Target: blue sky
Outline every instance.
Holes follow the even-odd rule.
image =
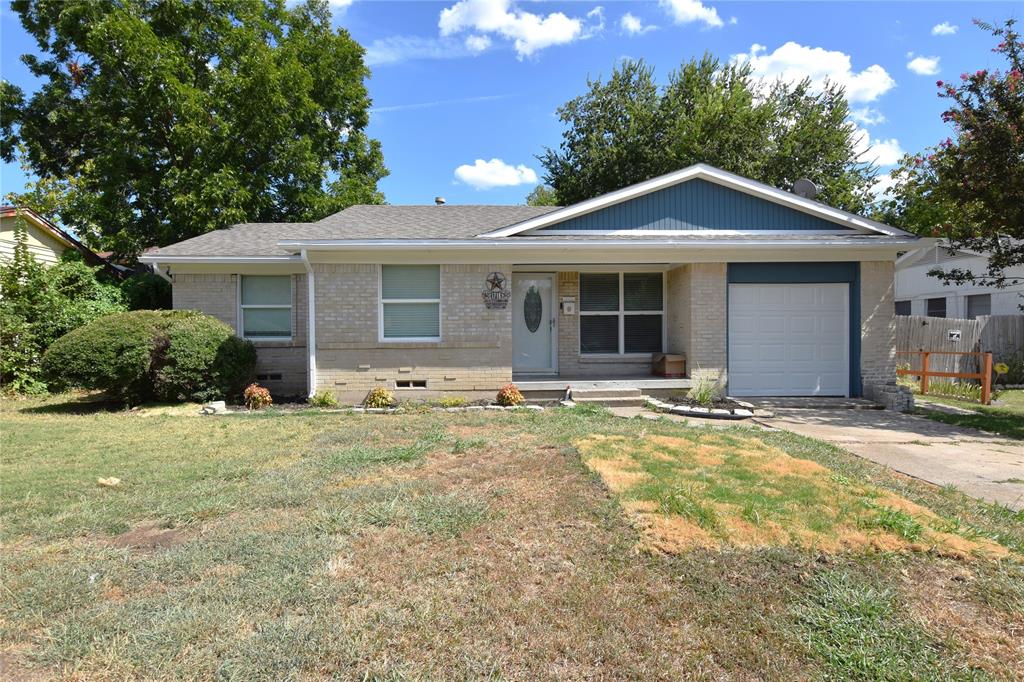
[[[996,23],[1021,13],[1019,4],[1007,2],[717,2],[713,0],[666,0],[646,2],[513,2],[509,0],[450,0],[446,2],[384,2],[333,0],[334,21],[365,46],[373,75],[368,84],[374,103],[369,133],[381,141],[390,176],[380,184],[390,204],[428,203],[441,194],[451,203],[520,203],[544,173],[535,155],[559,142],[562,128],[554,113],[558,105],[584,91],[587,79],[608,76],[616,62],[625,57],[646,59],[662,80],[682,62],[707,51],[723,59],[749,59],[763,77],[829,77],[846,85],[857,123],[873,146],[869,154],[885,168],[904,151],[916,151],[945,138],[949,131],[939,118],[943,102],[936,97],[936,79],[957,79],[961,72],[1001,66],[990,36],[971,24],[973,17]],[[17,57],[36,48],[5,2],[0,17],[0,75],[31,93],[34,81]],[[4,164],[0,178],[2,194],[21,189],[26,178],[16,165]]]

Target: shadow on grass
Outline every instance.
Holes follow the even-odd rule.
[[[998,434],[1009,438],[1024,440],[1024,418],[1020,413],[998,408],[989,408],[978,406],[975,413],[967,414],[952,414],[921,408],[916,412],[932,420],[955,426],[972,428]]]
[[[111,400],[102,394],[94,394],[79,396],[52,396],[47,402],[40,404],[34,400],[32,404],[22,407],[13,407],[14,411],[30,414],[50,414],[83,415],[107,412],[121,412],[125,410],[124,404]]]

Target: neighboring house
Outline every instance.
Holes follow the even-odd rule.
[[[905,254],[898,259],[896,265],[896,315],[919,315],[963,319],[972,319],[985,315],[1012,315],[1021,313],[1020,305],[1024,304],[1024,265],[1006,269],[1006,276],[1019,278],[1019,282],[1001,289],[979,286],[970,283],[946,285],[941,279],[929,276],[928,272],[937,266],[947,270],[955,268],[969,270],[976,275],[986,273],[988,260],[985,255],[966,250],[951,250],[941,242]]]
[[[567,207],[440,205],[414,206],[354,206],[314,223],[243,224],[171,245],[143,258],[173,278],[174,308],[198,309],[220,318],[258,346],[260,379],[279,394],[331,390],[344,399],[358,399],[374,386],[490,395],[508,380],[550,375],[565,380],[650,375],[652,352],[685,353],[690,374],[720,375],[731,395],[871,395],[874,386],[895,381],[893,275],[897,254],[930,242],[894,228],[704,165],[697,165]]]
[[[25,228],[27,239],[27,246],[29,251],[37,261],[43,264],[53,264],[59,261],[64,252],[70,249],[78,251],[82,254],[85,261],[92,265],[101,265],[112,268],[108,262],[69,234],[28,207],[2,206],[0,210],[0,260],[10,260],[13,255],[16,242],[16,229],[20,218]]]

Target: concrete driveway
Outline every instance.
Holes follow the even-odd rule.
[[[756,419],[766,426],[783,429],[832,443],[858,455],[908,475],[939,485],[951,485],[972,496],[1006,505],[1017,510],[1024,508],[1024,444],[974,430],[944,424],[916,416],[887,411],[858,409],[802,409],[772,405],[774,417]]]

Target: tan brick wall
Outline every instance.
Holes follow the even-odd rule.
[[[861,372],[864,395],[871,397],[871,385],[894,383],[896,376],[894,301],[894,263],[890,261],[865,261],[860,263],[861,309]]]
[[[305,275],[292,275],[292,340],[284,342],[268,341],[254,341],[257,351],[257,375],[281,374],[281,379],[261,379],[260,383],[269,388],[275,395],[288,396],[306,394],[307,285]],[[173,274],[172,301],[174,309],[197,310],[217,318],[229,325],[238,333],[238,275],[230,274]]]
[[[724,377],[726,370],[727,311],[726,306],[727,284],[725,263],[695,263],[690,265],[690,302],[688,338],[686,349],[688,374],[692,377],[705,373]]]
[[[428,395],[440,392],[485,392],[490,395],[511,379],[511,306],[503,310],[485,308],[482,297],[486,275],[493,271],[503,272],[511,286],[511,265],[441,265],[441,343],[379,342],[379,265],[317,264],[315,268],[318,388],[332,391],[343,401],[358,401],[371,388],[378,386],[393,388],[400,381],[427,381],[427,391],[412,390],[401,392],[405,396]]]
[[[690,316],[690,295],[691,272],[689,265],[682,265],[668,271],[666,275],[666,298],[667,352],[677,354],[685,354],[689,344]]]

